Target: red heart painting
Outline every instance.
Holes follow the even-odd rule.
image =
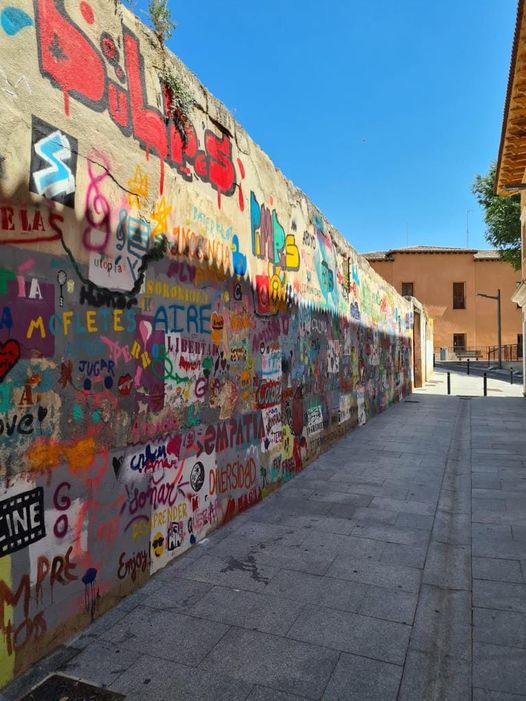
[[[13,368],[20,358],[20,347],[18,341],[14,340],[9,340],[4,343],[0,343],[0,381],[1,383],[9,371]]]

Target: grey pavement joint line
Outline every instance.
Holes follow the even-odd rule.
[[[211,654],[216,647],[220,644],[223,639],[231,629],[232,628],[237,626],[229,625],[228,624],[227,629],[223,634],[216,643],[201,660],[197,666],[197,668],[202,667],[205,661]]]
[[[335,665],[330,676],[328,678],[320,698],[324,700],[326,692],[337,669],[341,659],[344,653],[343,651],[339,651],[339,655]]]
[[[421,581],[413,628],[407,650],[397,698],[401,701],[413,698],[411,689],[419,688],[425,691],[425,699],[440,701],[449,697],[448,685],[452,683],[452,676],[456,676],[453,685],[464,689],[466,693],[462,698],[471,698],[473,657],[472,643],[471,568],[471,546],[457,546],[448,541],[444,542],[443,525],[439,528],[437,515],[451,479],[460,474],[463,466],[471,466],[471,406],[469,402],[452,399],[458,406],[446,457],[439,497],[436,508]],[[456,563],[456,554],[463,556],[464,574],[469,570],[469,583],[465,577],[469,597],[460,603],[462,620],[468,617],[471,624],[469,658],[465,665],[456,668],[450,654],[451,643],[465,631],[458,621],[458,597],[453,596],[451,590],[462,592],[462,581],[457,582]],[[432,591],[442,592],[440,599],[443,605],[440,610],[433,607],[434,596],[423,596],[424,587]],[[458,486],[458,493],[463,497],[469,492],[469,506],[471,506],[471,482],[461,481]],[[421,653],[424,663],[416,667],[408,664],[409,653]],[[456,518],[460,515],[445,509],[448,518],[447,531],[454,532]],[[429,636],[429,621],[434,629]]]

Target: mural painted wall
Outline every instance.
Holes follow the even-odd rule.
[[[0,5],[0,199],[0,687],[75,630],[88,625],[112,604],[209,533],[295,475],[333,439],[404,397],[410,390],[412,308],[363,261],[298,189],[285,179],[224,109],[172,55],[168,60],[190,83],[196,104],[183,136],[166,116],[158,74],[159,50],[151,34],[128,12],[103,0],[35,0],[32,7],[18,2]]]

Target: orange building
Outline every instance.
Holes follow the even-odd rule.
[[[511,360],[517,353],[517,343],[522,356],[522,320],[520,310],[511,298],[521,280],[521,273],[514,270],[512,265],[501,260],[497,251],[425,246],[414,246],[364,254],[373,268],[401,294],[414,296],[424,304],[434,322],[434,346],[436,351],[441,348],[448,348],[450,354],[467,350],[478,350],[483,358],[487,357],[488,348],[495,348],[498,342],[497,325],[497,301],[477,296],[480,293],[495,296],[500,288],[501,297],[502,344],[513,346]]]

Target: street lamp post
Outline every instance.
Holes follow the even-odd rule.
[[[497,310],[498,332],[498,365],[499,369],[502,369],[502,340],[501,317],[501,292],[499,288],[497,291],[497,295],[490,295],[483,293],[477,293],[477,296],[483,297],[495,300],[497,301]]]

